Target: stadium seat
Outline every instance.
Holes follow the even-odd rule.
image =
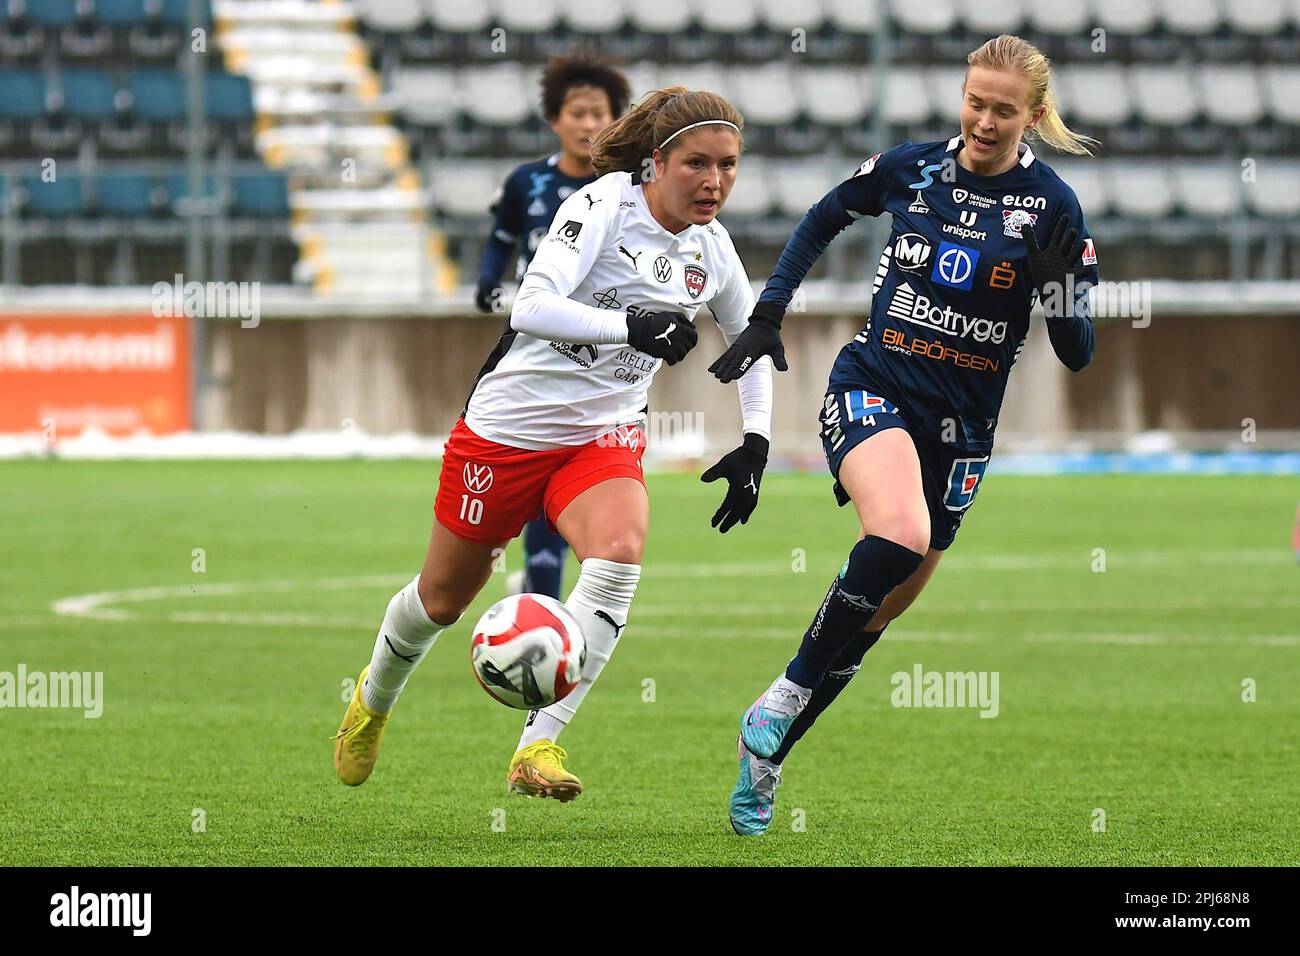
[[[128,73],[126,87],[130,96],[132,112],[141,119],[156,122],[178,122],[186,115],[186,91],[184,78],[178,72],[161,69],[138,69]]]
[[[420,0],[361,0],[356,9],[357,18],[367,27],[376,31],[397,34],[415,30],[424,24],[426,17],[426,9]]]
[[[962,87],[966,76],[966,67],[954,67],[941,66],[930,68],[924,75],[932,111],[946,123],[950,124],[955,129],[959,128],[963,97]]]
[[[148,18],[147,12],[148,0],[95,0],[94,16],[97,21],[107,26],[115,28],[127,28],[144,24]]]
[[[1220,220],[1237,214],[1241,207],[1241,188],[1240,169],[1234,166],[1210,165],[1199,163],[1179,163],[1173,167],[1174,190],[1177,202],[1189,216],[1214,220]]]
[[[747,155],[742,158],[737,177],[721,214],[724,223],[732,218],[754,217],[767,215],[772,210],[773,200],[768,184],[770,162],[762,157]]]
[[[1123,36],[1139,36],[1148,33],[1155,27],[1157,20],[1157,11],[1153,0],[1093,0],[1096,4],[1095,15],[1097,23],[1103,28]]]
[[[1263,67],[1262,75],[1264,99],[1271,117],[1280,122],[1300,126],[1300,67],[1277,65]]]
[[[165,193],[174,207],[191,198],[191,194],[188,173],[184,171],[170,173],[164,178]],[[210,173],[202,176],[202,199],[219,199],[225,200],[225,191],[218,188],[216,177]]]
[[[1167,29],[1174,33],[1187,36],[1204,36],[1212,34],[1217,30],[1221,21],[1220,9],[1216,0],[1160,0],[1159,13]]]
[[[1089,6],[1076,0],[1035,0],[1028,4],[1026,11],[1029,24],[1035,30],[1051,36],[1063,37],[1068,36],[1087,36],[1094,26]]]
[[[1112,198],[1103,175],[1104,163],[1091,159],[1053,159],[1048,163],[1074,191],[1086,218],[1092,223],[1110,214],[1112,207]]]
[[[791,3],[787,0],[754,0],[761,19],[770,29],[788,38],[792,30],[800,28],[810,33],[820,29],[826,21],[826,12],[821,0],[801,0],[797,3]]]
[[[254,116],[251,82],[248,77],[228,73],[224,71],[212,71],[207,75],[205,85],[206,112],[210,120],[233,124],[250,124]]]
[[[626,19],[622,3],[612,0],[600,3],[593,3],[588,0],[560,0],[563,18],[569,28],[580,33],[596,35],[612,33],[621,28]]]
[[[660,87],[658,68],[652,61],[639,61],[623,68],[624,73],[628,80],[631,96],[631,102],[636,103],[648,93]]]
[[[29,216],[52,219],[65,219],[82,215],[84,208],[84,190],[81,177],[75,174],[62,173],[54,181],[45,182],[39,175],[23,177],[23,186],[26,197],[26,211]]]
[[[46,110],[46,85],[44,77],[39,72],[19,70],[0,70],[0,119],[23,121],[32,121],[44,115]]]
[[[124,218],[139,218],[149,216],[154,210],[154,183],[148,176],[132,173],[107,173],[99,176],[95,184],[96,208],[103,215]]]
[[[666,36],[681,33],[687,30],[692,22],[691,5],[685,0],[655,0],[651,3],[643,2],[631,2],[628,7],[629,19],[638,31],[650,35]]]
[[[735,104],[749,123],[761,126],[782,126],[790,124],[798,117],[799,103],[795,93],[795,73],[785,62],[778,62],[755,68],[742,68],[734,71],[731,78]]]
[[[286,218],[290,212],[288,198],[287,182],[284,176],[276,173],[238,175],[232,178],[232,212],[236,215],[254,218]]]
[[[775,166],[774,194],[780,211],[787,216],[799,219],[834,186],[843,179],[843,170],[831,171],[823,160],[802,162],[783,161]]]
[[[407,119],[417,124],[440,126],[452,121],[457,113],[459,100],[457,75],[451,70],[444,68],[404,68],[395,74],[393,80],[393,93],[398,104],[398,108]]]
[[[740,92],[734,87],[736,74],[745,68],[735,68],[727,74],[720,65],[712,63],[666,66],[660,73],[658,79],[661,86],[681,85],[693,90],[707,90],[734,101]]]
[[[1121,124],[1127,121],[1131,114],[1131,101],[1127,79],[1122,68],[1116,65],[1084,65],[1064,67],[1057,72],[1056,81],[1062,113],[1086,125],[1097,126]]]
[[[1168,216],[1174,208],[1174,196],[1166,162],[1120,161],[1110,161],[1105,164],[1104,173],[1116,210],[1128,217],[1142,219],[1160,219]]]
[[[1139,117],[1147,122],[1162,126],[1178,127],[1192,122],[1199,113],[1191,71],[1185,67],[1137,66],[1131,72],[1134,93],[1133,98]]]
[[[495,161],[442,163],[431,168],[429,174],[431,201],[448,215],[456,218],[487,220],[489,202],[514,164]]]
[[[1264,114],[1264,102],[1255,69],[1248,66],[1222,66],[1206,65],[1199,68],[1196,73],[1200,101],[1204,104],[1206,114],[1212,122],[1225,126],[1251,126],[1259,122]]]
[[[487,3],[458,0],[426,0],[426,9],[430,20],[437,30],[451,33],[462,34],[478,33],[487,30],[491,22],[491,11]]]
[[[951,30],[956,20],[956,15],[952,0],[928,0],[919,4],[913,0],[892,0],[890,8],[899,29],[905,34],[933,35],[945,33]]]
[[[863,122],[869,114],[867,71],[842,66],[805,67],[796,72],[800,97],[805,110],[815,122],[833,126],[845,126]]]
[[[531,91],[525,91],[523,84],[523,72],[517,64],[503,64],[497,66],[467,70],[462,76],[463,105],[476,122],[497,126],[507,126],[523,122],[530,114]]]
[[[560,12],[554,0],[497,0],[497,19],[505,29],[537,34],[554,30],[558,23]]]
[[[27,3],[25,13],[32,23],[42,28],[54,31],[69,27],[76,23],[78,18],[77,0],[37,0]]]
[[[161,0],[160,20],[165,24],[177,27],[185,31],[189,29],[190,0]],[[212,22],[211,0],[204,0],[200,5],[199,26],[210,26]]]
[[[913,67],[897,67],[889,70],[884,98],[885,115],[888,122],[894,125],[914,125],[925,122],[931,113],[930,102],[926,89],[922,69]],[[879,101],[880,93],[876,91],[873,95]]]
[[[734,2],[701,4],[697,10],[697,15],[703,29],[716,34],[733,34],[748,33],[755,29],[759,21],[759,13],[756,0],[734,0]]]
[[[1016,33],[1024,22],[1024,6],[1020,0],[1001,0],[992,4],[984,0],[958,0],[956,12],[966,29],[974,33],[990,37],[1006,33]]]
[[[116,101],[117,89],[108,73],[100,70],[82,69],[68,69],[61,74],[63,111],[69,116],[89,122],[100,122],[112,118],[117,110]]]
[[[1283,29],[1286,25],[1287,13],[1281,0],[1233,0],[1225,5],[1227,20],[1233,30],[1244,34],[1260,36],[1270,36]]]
[[[1300,215],[1300,163],[1273,157],[1266,157],[1258,160],[1255,169],[1255,182],[1242,184],[1247,204],[1258,215],[1271,219],[1291,221]]]
[[[869,34],[875,31],[879,22],[879,0],[826,0],[828,18],[834,27],[844,32],[856,34]]]

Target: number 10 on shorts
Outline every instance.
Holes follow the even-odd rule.
[[[461,494],[460,519],[472,525],[479,525],[482,520],[484,509],[482,498],[472,498],[467,494]]]

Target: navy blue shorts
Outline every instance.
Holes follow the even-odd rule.
[[[845,456],[864,440],[887,428],[903,428],[911,436],[919,457],[923,489],[931,521],[931,548],[942,550],[951,546],[965,512],[973,502],[990,457],[957,450],[919,434],[908,426],[904,411],[882,397],[862,388],[828,391],[820,415],[822,443],[831,474],[836,478],[833,490],[840,507],[851,500],[838,480],[839,468]]]

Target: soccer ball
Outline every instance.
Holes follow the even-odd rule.
[[[586,655],[586,645],[578,623],[564,605],[549,596],[531,593],[507,596],[487,610],[476,625],[471,644],[471,660],[475,675],[483,689],[499,702],[518,709],[539,709],[564,698],[578,683]]]

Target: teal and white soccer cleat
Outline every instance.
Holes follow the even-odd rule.
[[[742,739],[738,739],[738,747],[740,767],[738,778],[729,802],[729,819],[734,831],[740,836],[761,836],[768,830],[773,817],[775,790],[780,781],[781,767],[751,753],[745,746]]]
[[[776,753],[790,727],[811,698],[811,690],[800,688],[781,675],[743,715],[740,722],[740,735],[744,746],[757,756],[766,759]]]

